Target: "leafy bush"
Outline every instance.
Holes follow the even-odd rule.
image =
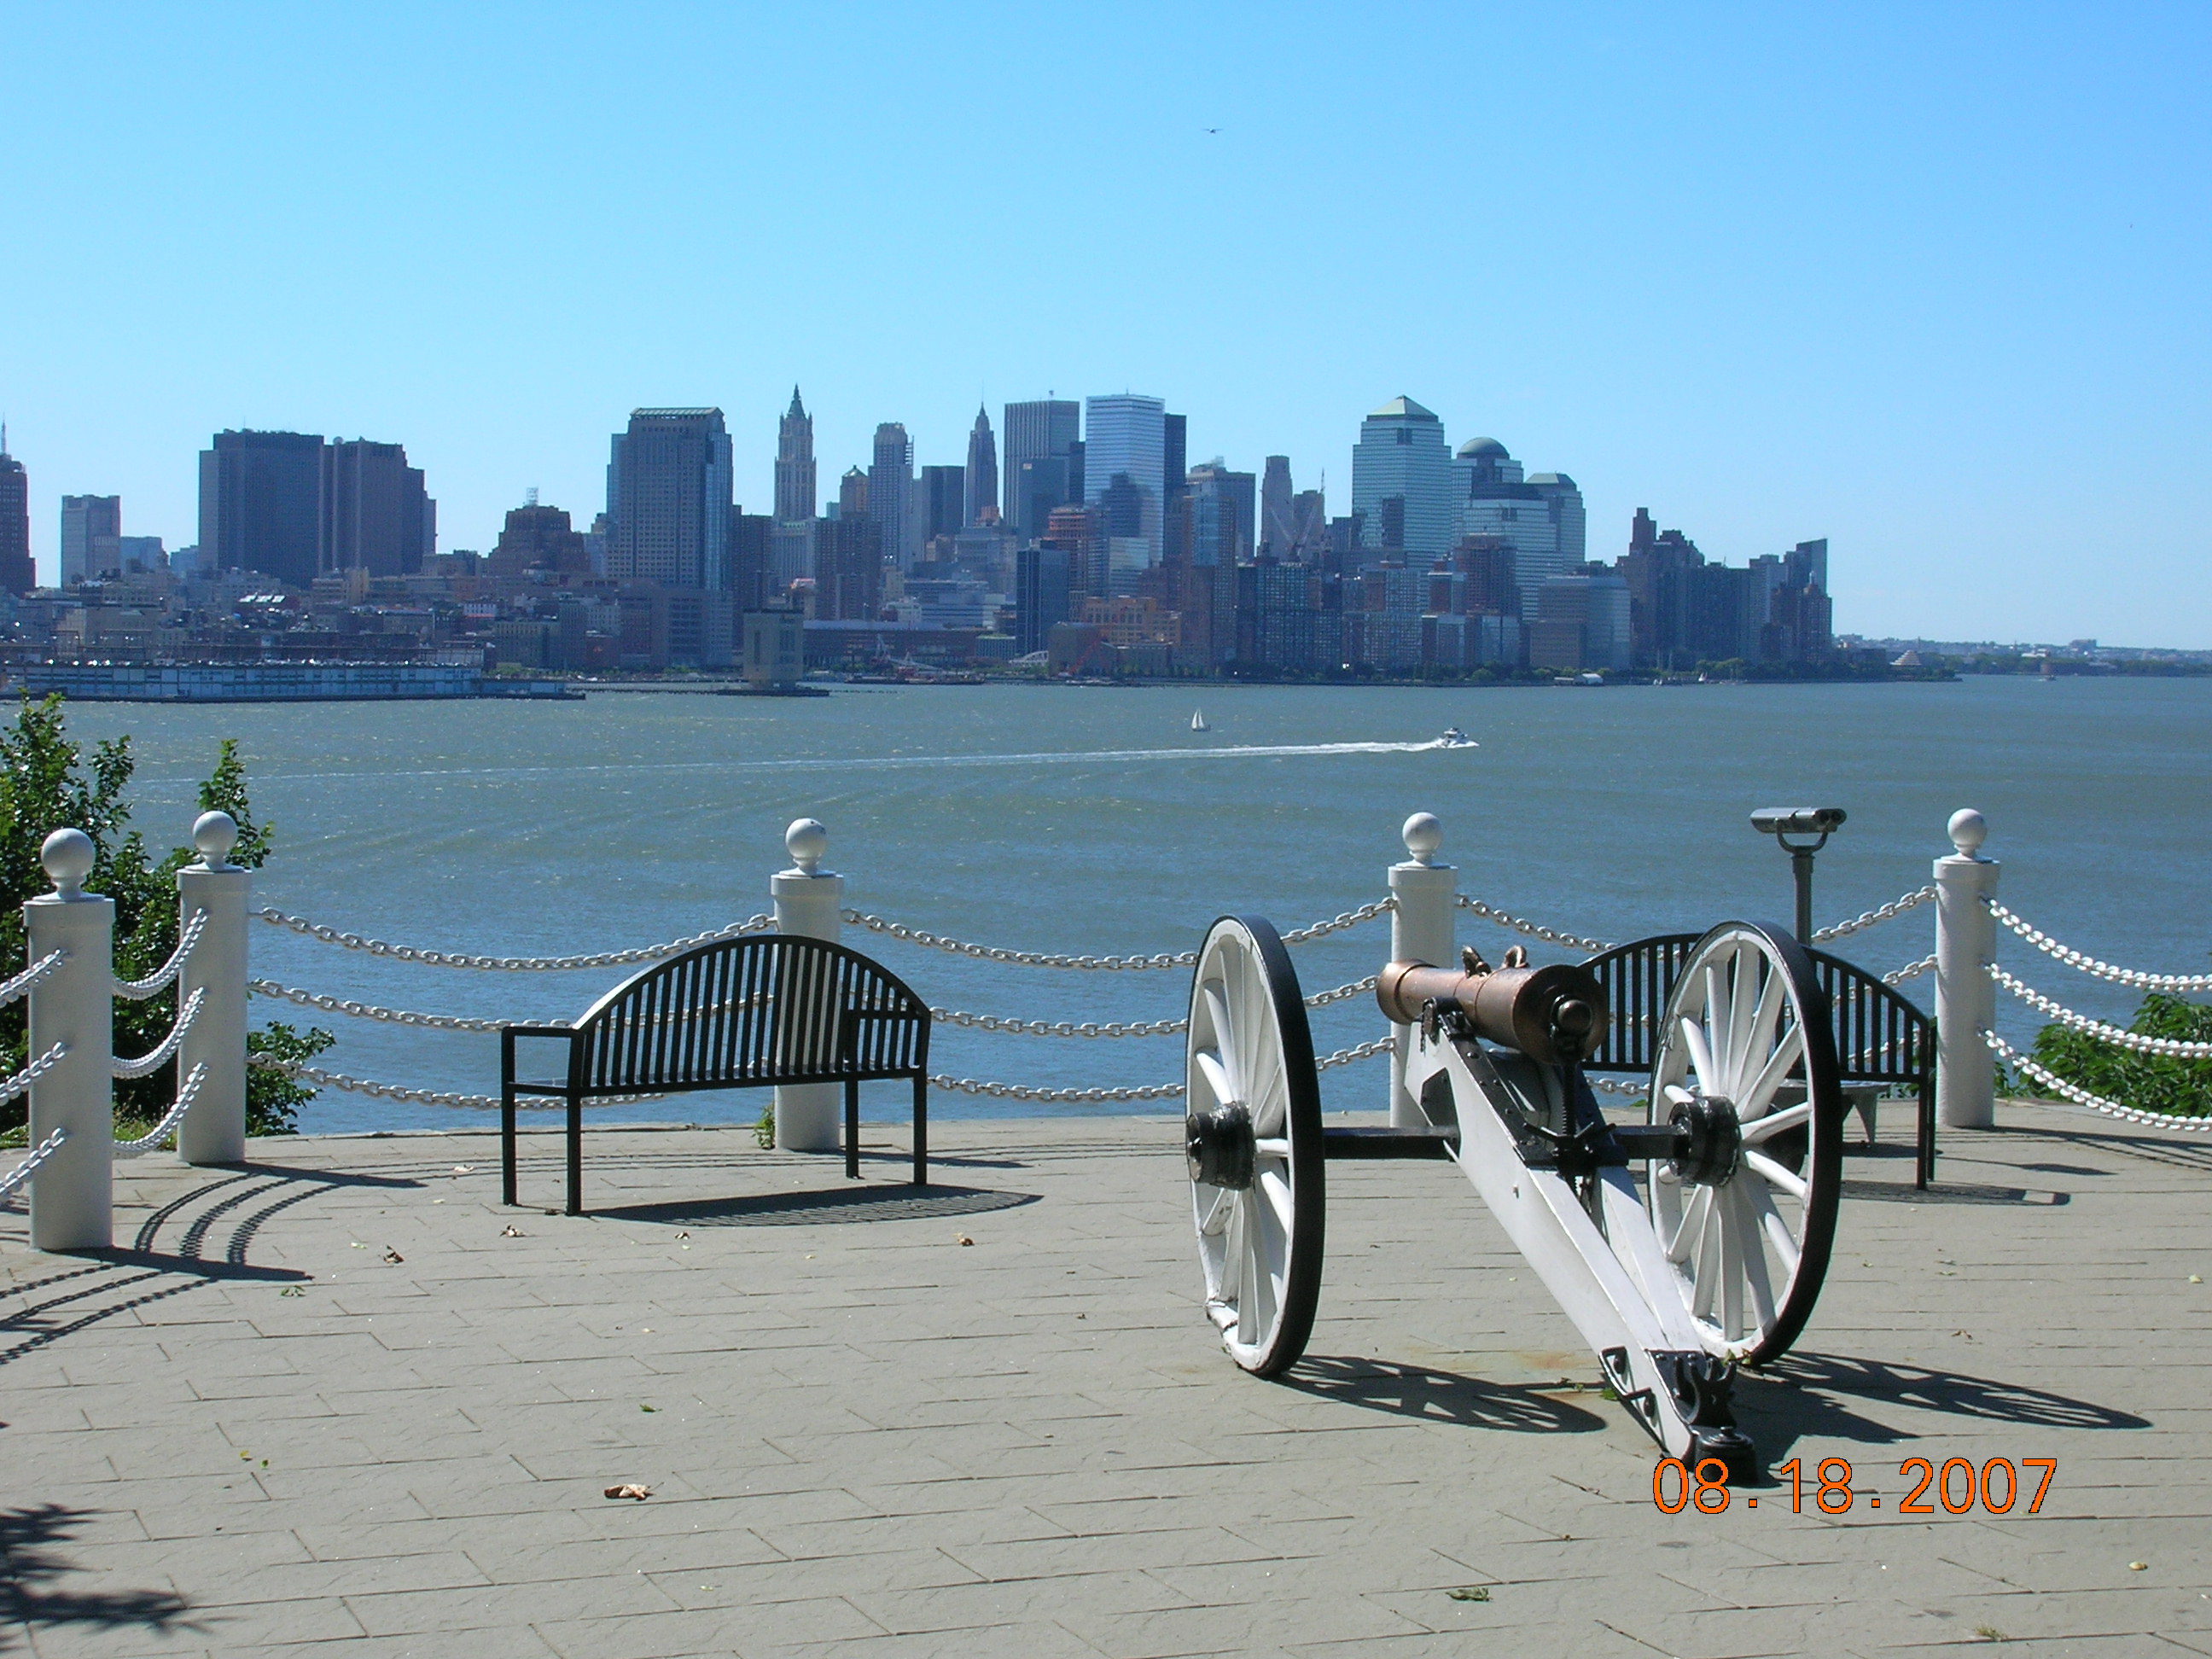
[[[315,1088],[275,1070],[249,1064],[246,1077],[246,1133],[250,1135],[296,1134],[298,1109],[313,1097]],[[313,1026],[303,1033],[286,1023],[271,1021],[260,1030],[248,1032],[246,1044],[249,1055],[261,1053],[288,1062],[307,1062],[335,1043],[334,1033]]]
[[[75,827],[91,837],[96,858],[86,887],[115,902],[114,968],[119,979],[143,978],[165,963],[179,939],[176,872],[198,857],[194,848],[179,846],[155,860],[139,831],[127,827],[131,811],[125,794],[137,764],[129,737],[100,741],[88,757],[66,734],[61,698],[52,696],[39,704],[25,700],[12,726],[0,726],[0,972],[12,973],[28,958],[21,904],[52,888],[38,856],[43,842],[57,828]],[[211,775],[197,791],[200,811],[226,811],[239,824],[240,838],[230,856],[235,864],[258,868],[269,854],[272,830],[253,821],[235,739],[223,739]],[[116,1000],[113,1010],[114,1051],[129,1056],[156,1047],[177,1018],[177,991],[173,987],[145,1001]],[[144,1079],[116,1081],[117,1116],[125,1121],[152,1121],[165,1113],[176,1091],[174,1061]],[[289,1122],[313,1091],[279,1076],[249,1073],[249,1115],[258,1094],[268,1122]],[[27,1001],[21,1000],[0,1011],[0,1066],[11,1073],[27,1061]],[[28,1103],[22,1097],[0,1107],[0,1132],[24,1123]]]
[[[2071,1085],[2135,1109],[2174,1115],[2212,1115],[2212,1060],[2190,1060],[2136,1053],[2056,1023],[2042,1028],[2029,1051],[2031,1059]],[[2212,1009],[2168,994],[2153,993],[2146,996],[2129,1029],[2135,1034],[2194,1042],[2212,1041]],[[2022,1077],[2023,1090],[2033,1090],[2033,1079]]]

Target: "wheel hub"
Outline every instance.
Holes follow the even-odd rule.
[[[1710,1186],[1723,1185],[1735,1175],[1741,1156],[1741,1127],[1730,1101],[1697,1096],[1676,1104],[1670,1116],[1670,1126],[1675,1130],[1682,1147],[1668,1167],[1684,1182]]]
[[[1231,1190],[1248,1190],[1254,1182],[1255,1158],[1255,1139],[1249,1110],[1243,1103],[1231,1101],[1210,1110],[1190,1112],[1186,1118],[1186,1155],[1190,1177],[1194,1182]]]

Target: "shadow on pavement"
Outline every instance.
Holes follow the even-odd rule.
[[[589,1214],[598,1218],[668,1224],[715,1226],[840,1224],[956,1217],[1017,1207],[1038,1201],[1036,1194],[940,1186],[921,1188],[903,1185],[896,1187],[872,1186],[715,1200],[697,1200],[592,1208]]]
[[[1736,1413],[1768,1463],[1786,1457],[1788,1447],[1800,1438],[1829,1438],[1887,1446],[1924,1437],[1919,1430],[1892,1426],[1853,1409],[1853,1403],[1898,1407],[1968,1419],[2053,1429],[2124,1430],[2151,1427],[2148,1419],[2020,1384],[1842,1357],[1796,1352],[1761,1372],[1740,1372],[1735,1396]]]
[[[1392,1414],[1471,1428],[1553,1433],[1591,1431],[1604,1426],[1601,1417],[1531,1386],[1493,1383],[1448,1372],[1379,1360],[1308,1355],[1287,1373],[1275,1379],[1279,1384],[1322,1398]]]
[[[55,1587],[65,1575],[80,1570],[54,1547],[82,1528],[91,1513],[51,1504],[0,1511],[0,1652],[15,1647],[15,1632],[27,1632],[34,1644],[40,1631],[67,1627],[85,1631],[201,1629],[185,1617],[191,1604],[170,1591],[115,1590],[77,1594]]]

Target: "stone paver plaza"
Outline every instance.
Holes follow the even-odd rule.
[[[1327,1285],[1309,1359],[1283,1384],[1250,1379],[1219,1353],[1200,1310],[1176,1119],[941,1124],[938,1189],[917,1200],[888,1132],[857,1190],[829,1158],[757,1152],[741,1131],[597,1133],[583,1219],[497,1206],[495,1141],[483,1136],[255,1142],[244,1171],[125,1165],[117,1253],[105,1261],[31,1253],[21,1207],[0,1211],[1,1650],[44,1656],[216,1653],[632,1656],[690,1654],[1875,1654],[2008,1640],[2020,1651],[2108,1655],[2212,1653],[2212,1395],[2206,1144],[2041,1108],[2006,1105],[2001,1132],[1948,1136],[1939,1193],[1916,1200],[1906,1159],[1854,1158],[1836,1261],[1811,1329],[1777,1376],[1743,1382],[1738,1403],[1768,1466],[1803,1460],[1806,1512],[1792,1514],[1787,1484],[1738,1490],[1721,1516],[1655,1508],[1652,1445],[1597,1389],[1595,1365],[1456,1171],[1445,1164],[1332,1165]],[[1972,1514],[1901,1516],[1901,1461],[2057,1459],[2042,1513]],[[1852,1512],[1815,1513],[1813,1466],[1830,1457],[1853,1464]],[[525,1197],[558,1201],[552,1138],[531,1141]]]

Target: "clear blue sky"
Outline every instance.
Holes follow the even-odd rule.
[[[824,495],[882,419],[906,422],[922,462],[958,462],[976,401],[1139,389],[1188,413],[1191,453],[1252,469],[1276,452],[1347,511],[1351,447],[1362,412],[1399,392],[1584,488],[1593,556],[1619,552],[1638,505],[1729,562],[1827,535],[1840,629],[2212,647],[2207,398],[2212,10],[2201,6],[1722,9],[1037,5],[1001,7],[9,7],[0,17],[0,408],[33,481],[36,549],[50,576],[62,493],[120,493],[126,532],[195,539],[196,453],[219,427],[284,428],[404,442],[441,503],[441,545],[483,548],[529,485],[586,521],[602,503],[608,436],[638,404],[719,404],[737,437],[740,501],[766,507],[776,417],[797,380],[815,412]]]

